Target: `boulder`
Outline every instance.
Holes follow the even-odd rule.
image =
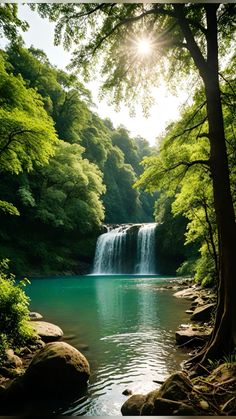
[[[190,326],[186,329],[181,330],[177,330],[175,335],[177,344],[182,346],[189,346],[189,347],[198,345],[205,342],[209,337],[211,333],[211,329],[210,328],[201,330],[202,329],[198,329],[194,330],[194,328]]]
[[[67,343],[63,342],[54,342],[48,344],[38,352],[31,362],[24,375],[24,383],[27,390],[32,393],[36,392],[45,397],[61,397],[72,396],[79,393],[81,391],[86,387],[90,372],[89,364],[86,358],[78,350]]]
[[[203,298],[199,296],[198,298],[197,296],[197,298],[193,300],[192,306],[201,306],[205,305],[205,302]]]
[[[6,357],[5,366],[13,368],[18,368],[22,367],[22,362],[20,358],[16,355],[15,355],[13,350],[11,349],[6,349],[5,353]]]
[[[41,320],[43,317],[40,313],[34,312],[30,312],[30,320],[34,321]]]
[[[57,326],[51,323],[46,322],[42,321],[30,321],[30,324],[36,332],[41,338],[44,342],[50,342],[55,341],[59,339],[63,336],[63,331]]]
[[[205,305],[196,308],[191,316],[191,320],[196,321],[206,321],[210,320],[211,316],[212,313],[215,306],[215,304],[211,303],[206,305]]]
[[[196,292],[194,288],[190,287],[191,288],[184,289],[175,293],[174,296],[175,297],[180,298],[184,298],[192,300],[196,298]]]
[[[145,401],[146,397],[146,396],[139,394],[137,394],[132,396],[122,405],[121,410],[121,412],[123,416],[139,416],[143,405]]]
[[[153,410],[152,415],[164,416],[171,415],[185,415],[183,414],[192,415],[193,413],[193,409],[189,406],[184,403],[167,399],[161,398],[157,398],[154,403],[154,407]]]
[[[184,400],[187,396],[188,393],[192,391],[192,386],[191,382],[186,375],[182,372],[177,372],[173,374],[164,382],[164,383],[159,390],[159,397],[176,401],[180,401]]]

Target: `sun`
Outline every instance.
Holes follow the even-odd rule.
[[[146,38],[142,38],[138,40],[136,44],[137,48],[137,51],[139,55],[144,55],[142,56],[150,55],[152,51],[152,45],[150,40]]]

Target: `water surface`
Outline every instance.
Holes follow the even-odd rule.
[[[87,393],[77,401],[58,410],[57,413],[69,415],[120,415],[120,407],[127,398],[121,393],[128,388],[134,393],[146,393],[158,387],[152,380],[162,380],[171,372],[179,368],[179,364],[187,355],[176,348],[174,337],[175,331],[179,324],[188,321],[185,312],[189,302],[174,298],[171,290],[163,289],[163,284],[168,278],[118,275],[116,276],[82,276],[33,279],[27,289],[27,293],[31,299],[31,310],[40,312],[44,316],[44,320],[55,323],[63,329],[66,341],[79,349],[88,359],[91,369],[91,378]]]

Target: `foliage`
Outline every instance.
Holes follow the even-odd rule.
[[[137,221],[151,221],[152,217],[154,199],[146,194],[133,191],[132,187],[136,174],[142,171],[139,162],[142,157],[142,151],[138,156],[138,147],[135,140],[131,139],[127,130],[123,128],[114,129],[111,123],[101,120],[98,115],[90,110],[91,101],[90,94],[77,79],[75,76],[61,71],[51,66],[46,57],[42,52],[33,48],[26,50],[21,43],[11,44],[7,51],[8,59],[12,65],[15,76],[20,73],[30,86],[36,88],[43,98],[45,108],[54,120],[59,138],[67,142],[79,144],[84,148],[83,157],[95,164],[104,172],[104,179],[106,190],[103,199],[106,215],[106,222],[129,222],[131,213],[129,199],[122,203],[118,196],[131,194],[134,198],[132,220]],[[122,152],[117,159],[117,149],[112,146],[117,145]],[[147,141],[144,146],[146,152],[151,153]],[[123,185],[119,179],[118,171],[124,181]],[[108,160],[113,162],[116,167],[111,167]],[[120,207],[124,208],[123,213],[120,217]],[[117,175],[113,177],[113,168]],[[126,163],[130,164],[129,169]],[[115,183],[111,182],[112,177]]]
[[[217,268],[217,257],[216,253],[217,239],[215,216],[213,208],[213,191],[208,168],[209,150],[208,142],[204,137],[199,139],[198,143],[194,140],[199,133],[199,128],[204,131],[205,119],[205,104],[202,105],[202,95],[198,92],[195,96],[194,104],[183,111],[180,121],[170,125],[160,143],[160,147],[158,156],[146,158],[143,163],[145,168],[144,172],[137,183],[137,186],[144,185],[150,191],[154,190],[158,188],[160,193],[158,200],[161,205],[158,205],[156,211],[156,219],[158,219],[172,198],[172,212],[174,216],[184,216],[188,221],[185,239],[186,244],[196,243],[200,249],[201,257],[197,260],[190,255],[190,262],[187,266],[185,260],[183,269],[179,268],[179,273],[196,273],[196,278],[199,282],[210,283],[215,276]],[[189,130],[188,125],[190,118],[193,129]]]
[[[82,159],[81,154],[83,150],[82,147],[76,144],[71,145],[61,140],[59,145],[57,146],[55,155],[51,160],[49,165],[42,169],[38,176],[41,187],[40,197],[36,205],[36,218],[40,219],[45,223],[57,227],[63,226],[64,229],[76,229],[83,233],[87,233],[100,224],[104,217],[103,207],[99,197],[105,192],[105,188],[102,182],[102,175],[96,166],[85,159]]]
[[[0,262],[0,360],[4,357],[5,349],[10,348],[16,349],[24,345],[34,336],[34,332],[28,323],[29,317],[29,300],[24,291],[23,288],[29,281],[26,279],[21,280],[17,285],[13,274],[8,274],[9,260],[6,259]]]
[[[48,16],[57,23],[55,33],[56,42],[60,42],[62,34],[64,35],[64,45],[70,47],[74,40],[79,44],[74,53],[73,66],[79,65],[86,76],[93,70],[100,54],[100,64],[104,81],[103,88],[108,90],[117,104],[123,99],[131,103],[137,95],[143,103],[144,110],[149,106],[152,99],[149,94],[150,88],[157,81],[161,68],[164,76],[177,82],[173,75],[188,75],[191,65],[203,85],[206,104],[206,118],[208,123],[203,133],[195,135],[198,140],[203,137],[207,142],[196,141],[189,150],[188,143],[182,150],[184,160],[174,163],[173,146],[162,167],[159,157],[155,162],[160,164],[163,176],[171,163],[180,184],[184,176],[195,166],[199,180],[203,177],[203,190],[205,186],[205,180],[212,180],[215,216],[218,238],[218,255],[215,248],[214,233],[208,213],[208,201],[204,190],[204,214],[208,228],[207,243],[213,254],[219,286],[218,303],[213,331],[208,343],[203,350],[195,359],[199,362],[204,362],[213,355],[219,357],[223,353],[232,351],[236,343],[236,307],[232,297],[236,291],[236,284],[234,280],[236,273],[235,261],[236,245],[235,212],[231,187],[230,171],[226,138],[225,125],[219,79],[219,69],[226,60],[221,59],[231,52],[230,48],[235,51],[235,35],[236,7],[232,4],[211,4],[181,3],[129,4],[103,4],[57,5],[39,5],[38,9],[43,17]],[[147,36],[155,49],[155,54],[149,54],[148,58],[137,53],[137,36]],[[152,185],[155,178],[158,183],[156,174],[149,165],[145,179]],[[172,188],[178,183],[172,179],[170,183]],[[196,129],[196,125],[189,130]],[[203,121],[198,126],[203,125]]]
[[[36,166],[41,166],[47,163],[54,150],[54,145],[57,141],[57,137],[54,129],[52,120],[49,118],[43,107],[42,100],[35,90],[27,88],[21,76],[16,77],[12,74],[7,72],[3,58],[0,57],[0,117],[0,154],[1,172],[9,172],[18,174],[24,170],[30,171]]]
[[[6,152],[1,155],[5,165],[0,182],[1,196],[0,209],[1,237],[0,252],[1,258],[10,257],[17,273],[24,271],[30,274],[65,272],[80,272],[80,263],[90,264],[93,257],[96,240],[102,221],[111,222],[152,221],[154,199],[144,192],[139,192],[131,187],[136,179],[136,171],[142,171],[139,162],[145,152],[150,153],[150,148],[144,139],[132,139],[126,129],[120,127],[116,130],[108,120],[103,120],[93,111],[90,92],[79,82],[76,76],[57,69],[50,64],[44,52],[33,48],[26,49],[22,41],[18,40],[10,45],[2,55],[3,71],[4,78],[0,81],[4,86],[1,100],[3,108],[9,112],[12,120],[30,131],[33,124],[37,134],[25,132],[13,141],[7,155],[13,150],[14,160],[7,166]],[[43,154],[46,148],[51,146],[51,151],[43,161]],[[50,141],[46,129],[52,131],[55,140]],[[2,121],[2,131],[7,129],[6,116]],[[20,214],[20,217],[11,217]]]
[[[76,68],[87,78],[94,78],[94,68],[99,68],[104,80],[102,88],[103,94],[108,93],[110,100],[117,104],[123,100],[134,110],[134,100],[142,103],[145,113],[153,102],[151,90],[153,86],[158,85],[165,77],[174,90],[182,75],[189,76],[195,69],[181,29],[177,22],[176,5],[168,3],[134,3],[128,4],[112,3],[108,4],[80,3],[71,5],[47,4],[31,5],[43,18],[47,17],[52,21],[56,22],[55,37],[55,45],[62,43],[67,50],[74,44],[71,68]],[[184,5],[184,11],[186,18],[190,24],[191,31],[205,57],[206,53],[205,30],[205,9],[203,4],[189,3]],[[219,35],[219,44],[221,56],[226,54],[227,47],[232,43],[235,24],[235,5],[222,4],[218,11]],[[138,54],[138,40],[145,37],[151,42],[153,53],[148,56]]]
[[[2,212],[7,213],[11,215],[17,215],[19,216],[20,214],[17,208],[12,204],[8,202],[0,200],[0,211],[4,211]]]
[[[187,230],[185,234],[185,241],[187,245],[195,243],[198,249],[199,256],[188,255],[188,259],[178,268],[178,274],[194,274],[197,281],[209,286],[217,281],[218,257],[218,243],[216,223],[213,199],[213,188],[208,166],[209,152],[209,144],[207,139],[200,134],[206,130],[206,114],[204,98],[202,91],[197,91],[194,97],[193,105],[185,108],[179,121],[170,125],[166,130],[165,134],[160,140],[159,152],[158,156],[146,158],[143,163],[145,170],[136,185],[144,186],[150,191],[159,189],[160,193],[157,202],[155,213],[156,221],[168,223],[165,213],[169,205],[170,197],[172,201],[172,213],[174,217],[184,216],[188,221]],[[229,164],[233,197],[235,195],[235,147],[234,124],[235,95],[233,95],[235,80],[222,80],[223,104],[224,117],[226,130]],[[233,62],[224,73],[230,75],[233,67]],[[166,234],[173,229],[166,227]]]
[[[13,40],[16,38],[18,29],[20,28],[21,30],[26,31],[28,28],[28,24],[24,21],[22,21],[17,17],[18,5],[13,3],[5,4],[2,3],[0,7],[0,32],[1,36],[3,35],[7,38]]]

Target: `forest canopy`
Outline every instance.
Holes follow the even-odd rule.
[[[16,272],[48,272],[84,270],[83,263],[92,263],[95,243],[103,222],[110,223],[141,222],[153,220],[154,197],[132,188],[142,170],[140,162],[144,156],[153,152],[147,141],[141,138],[133,139],[124,127],[115,129],[109,120],[102,120],[95,112],[90,93],[76,76],[51,66],[45,53],[32,47],[28,49],[24,46],[23,41],[19,39],[9,45],[5,51],[1,51],[1,80],[0,84],[1,98],[1,108],[0,112],[1,126],[0,155],[1,167],[0,195],[1,238],[0,253],[2,258],[10,258]],[[78,267],[78,259],[82,261],[82,268]]]

